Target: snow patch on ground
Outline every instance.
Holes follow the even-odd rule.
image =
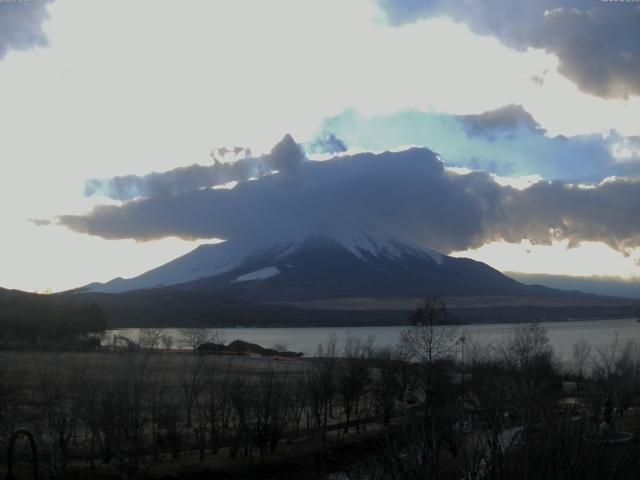
[[[236,283],[246,281],[251,281],[267,279],[278,275],[282,272],[275,266],[271,266],[269,267],[263,268],[240,276],[233,280],[232,283]]]

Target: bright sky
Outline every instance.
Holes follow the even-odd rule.
[[[49,18],[42,24],[47,43],[26,49],[8,48],[0,63],[0,201],[3,223],[0,256],[0,286],[28,290],[63,290],[92,282],[136,275],[190,251],[197,243],[171,238],[147,242],[109,240],[76,233],[61,226],[36,226],[28,220],[51,218],[64,214],[81,214],[108,200],[83,195],[85,179],[132,174],[140,175],[198,163],[210,164],[209,153],[214,146],[248,145],[255,153],[268,151],[287,132],[300,142],[311,141],[327,119],[353,108],[364,118],[411,110],[457,115],[477,114],[512,104],[521,105],[549,136],[606,135],[613,129],[624,139],[616,145],[619,161],[634,162],[640,155],[636,140],[623,140],[640,134],[640,97],[604,98],[584,92],[558,69],[559,59],[552,50],[532,47],[515,49],[497,36],[476,34],[464,21],[455,22],[445,14],[392,25],[374,0],[269,1],[57,0],[47,6]],[[587,243],[570,249],[566,240],[542,247],[524,241],[519,244],[493,243],[461,253],[507,271],[639,277],[640,249],[627,256],[602,244]],[[531,184],[531,178],[502,180],[522,187]]]

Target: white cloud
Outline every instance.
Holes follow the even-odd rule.
[[[640,137],[635,137],[618,138],[610,145],[610,152],[615,159],[620,162],[640,161]]]
[[[542,181],[544,179],[538,175],[514,176],[507,177],[505,176],[491,175],[496,183],[502,186],[509,186],[518,190],[523,190],[538,182]]]

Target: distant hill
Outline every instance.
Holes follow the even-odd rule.
[[[620,279],[615,277],[599,276],[580,277],[564,275],[536,274],[531,274],[515,272],[511,272],[506,274],[522,283],[534,283],[544,285],[551,288],[570,290],[578,290],[593,294],[631,298],[640,300],[640,281]]]
[[[95,335],[104,330],[107,326],[105,315],[99,306],[85,299],[72,299],[57,295],[42,295],[14,290],[0,289],[0,338],[5,348],[12,345],[22,347],[26,345],[35,346],[49,345],[83,347],[95,346],[96,339]]]

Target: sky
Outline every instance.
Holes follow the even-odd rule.
[[[541,0],[537,2],[413,0],[221,0],[217,1],[111,0],[0,0],[0,215],[1,221],[0,286],[31,291],[64,290],[92,282],[134,276],[186,253],[200,244],[259,237],[267,240],[322,231],[341,231],[355,224],[427,246],[447,254],[470,257],[509,271],[640,281],[640,2],[589,0]]]

